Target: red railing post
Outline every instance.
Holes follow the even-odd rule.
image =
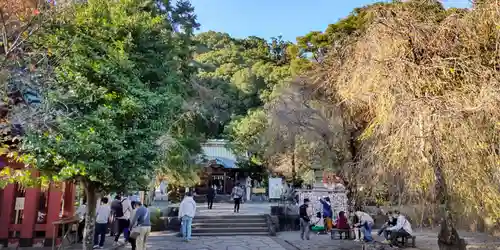
[[[37,209],[39,204],[40,192],[40,188],[27,188],[25,195],[25,201],[23,214],[24,216],[22,221],[22,225],[20,237],[20,247],[31,247],[33,239],[35,226],[37,218]]]
[[[64,195],[64,210],[63,212],[65,216],[70,217],[74,216],[75,212],[75,199],[76,191],[75,184],[72,182],[67,182],[65,186]]]
[[[14,206],[15,198],[15,184],[9,184],[4,188],[3,193],[3,199],[1,202],[2,205],[0,207],[1,211],[0,224],[0,241],[3,241],[2,242],[7,240],[9,235],[9,229],[11,225],[11,219],[13,215]]]
[[[62,190],[61,192],[60,184],[51,184],[49,189],[48,200],[48,208],[46,224],[45,231],[45,236],[47,241],[51,244],[53,239],[56,239],[58,235],[57,236],[58,231],[58,227],[52,223],[60,219],[59,218],[61,209]],[[54,234],[55,231],[55,236]]]

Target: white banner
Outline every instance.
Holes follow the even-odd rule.
[[[268,191],[269,189],[269,199],[279,199],[281,196],[283,187],[281,178],[269,178],[269,183],[268,181],[269,186]]]

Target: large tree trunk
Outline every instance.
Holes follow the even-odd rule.
[[[296,184],[296,169],[295,152],[295,142],[293,146],[291,161],[292,169],[292,184],[295,188]]]
[[[431,156],[432,161],[431,163],[434,170],[435,178],[435,201],[438,206],[438,210],[441,218],[441,228],[438,237],[438,245],[440,250],[466,250],[466,245],[465,240],[460,238],[458,232],[455,227],[455,223],[452,217],[451,208],[450,197],[448,193],[448,188],[446,178],[444,175],[443,166],[443,161],[437,144],[435,130],[432,130],[432,134],[431,139],[432,143]]]
[[[84,240],[83,249],[89,250],[93,250],[93,242],[94,230],[96,214],[97,201],[98,197],[95,185],[91,182],[84,181],[83,183],[87,199],[87,204],[86,209],[87,209],[85,217],[85,221]]]
[[[356,174],[357,170],[353,170],[355,171],[350,173],[350,178],[342,178],[344,181],[346,186],[348,202],[349,206],[349,210],[354,212],[355,211],[361,210],[361,203],[357,201],[357,187]],[[358,149],[356,143],[356,134],[354,130],[351,130],[349,133],[348,147],[351,159],[350,160],[353,165],[357,163]],[[347,182],[346,179],[350,179]]]

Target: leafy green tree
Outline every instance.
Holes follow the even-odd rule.
[[[50,51],[50,63],[54,68],[56,80],[45,92],[46,103],[56,109],[55,119],[46,130],[30,129],[22,149],[33,156],[32,163],[38,170],[56,180],[77,180],[83,185],[88,201],[86,220],[86,247],[90,250],[98,194],[105,192],[144,189],[153,178],[162,154],[158,138],[166,134],[171,123],[177,120],[190,91],[189,79],[191,71],[189,63],[192,29],[197,26],[188,1],[178,1],[175,7],[168,1],[127,0],[121,1],[90,0],[87,4],[73,4],[73,10],[61,16],[47,27],[34,41],[40,48]]]

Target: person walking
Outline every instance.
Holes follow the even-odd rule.
[[[209,188],[207,195],[207,197],[208,209],[212,209],[214,200],[215,198],[216,193],[215,189],[213,185],[212,184]]]
[[[310,200],[308,198],[304,198],[304,202],[299,208],[300,232],[300,236],[302,240],[304,240],[304,236],[308,241],[310,239],[309,234],[310,236],[310,224],[311,210],[309,207]]]
[[[101,199],[101,204],[97,210],[96,213],[96,218],[94,238],[94,249],[103,248],[105,240],[108,223],[110,219],[111,209],[109,205],[108,204],[109,200],[106,196]],[[100,241],[99,239],[100,236]]]
[[[239,183],[237,183],[233,188],[231,195],[234,201],[234,211],[235,213],[239,213],[240,206],[242,197],[243,197],[244,192]]]
[[[133,201],[131,203],[132,210],[131,213],[131,218],[134,218],[137,210],[138,209],[137,202]],[[134,238],[129,237],[128,240],[129,244],[130,242],[131,248],[132,250],[136,250],[136,239]]]
[[[114,198],[118,200],[121,201],[116,203],[115,202],[116,206],[111,208],[114,212],[116,218],[118,222],[118,230],[115,235],[114,244],[115,246],[120,244],[118,242],[121,233],[124,233],[125,243],[126,242],[128,237],[127,233],[123,232],[130,227],[130,216],[132,209],[130,200],[126,197],[122,199],[120,195],[118,195]]]
[[[146,250],[146,245],[148,237],[151,231],[151,226],[149,209],[140,202],[135,200],[135,205],[136,209],[135,214],[130,223],[131,227],[130,226],[131,237],[129,238],[134,238],[135,240],[136,249],[141,250]]]
[[[83,236],[85,225],[86,207],[86,199],[85,196],[82,200],[82,202],[78,208],[76,212],[77,217],[78,215],[79,221],[77,232],[78,239],[77,241],[78,243],[82,243],[83,241],[84,236]]]
[[[195,215],[196,211],[196,203],[194,200],[191,192],[187,192],[179,207],[179,214],[178,216],[181,221],[181,229],[184,241],[190,241],[191,239],[191,229],[192,221]]]

